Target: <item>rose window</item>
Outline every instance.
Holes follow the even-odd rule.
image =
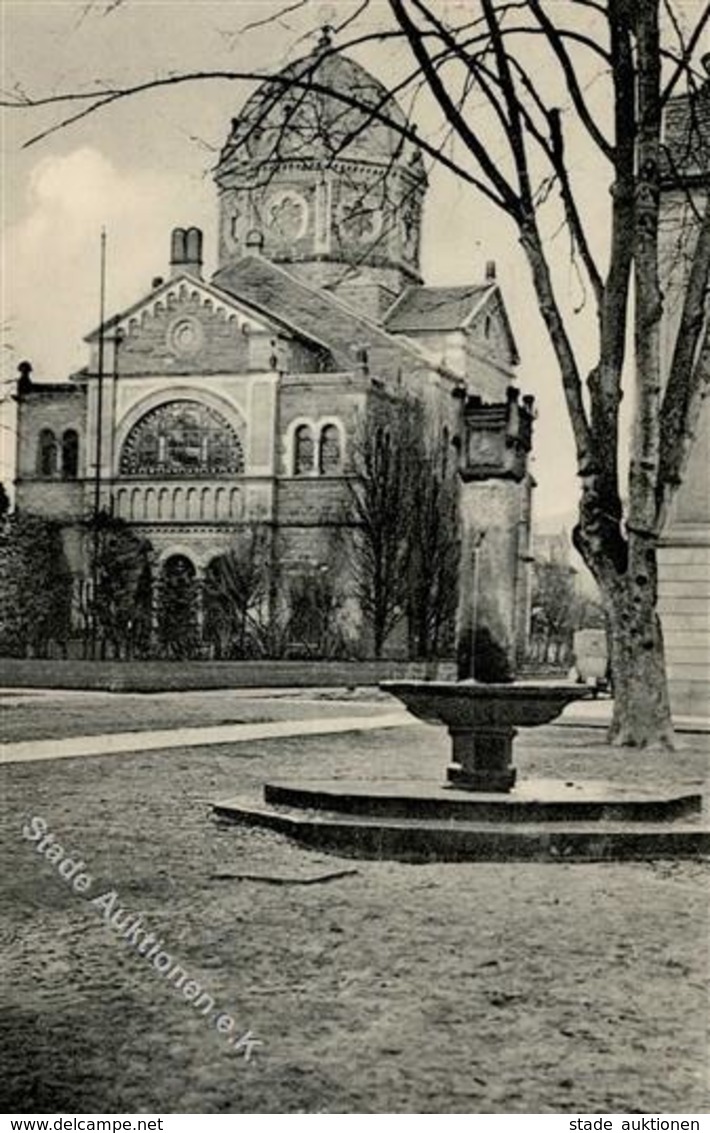
[[[244,467],[243,443],[235,428],[213,409],[197,402],[185,400],[166,403],[150,411],[133,426],[123,446],[119,466],[121,475],[160,476],[205,476],[243,473]]]
[[[268,227],[284,240],[295,240],[301,238],[305,233],[307,225],[307,203],[299,194],[288,192],[274,197],[267,203],[267,221]]]

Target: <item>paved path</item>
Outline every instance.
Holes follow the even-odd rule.
[[[604,727],[608,725],[611,720],[613,702],[609,697],[575,702],[567,706],[557,723],[578,726],[589,726]],[[674,716],[674,726],[677,732],[703,733],[710,733],[710,718],[695,716]]]
[[[237,743],[276,738],[321,735],[409,726],[419,722],[403,710],[371,716],[350,716],[260,723],[188,727],[155,731],[134,731],[107,735],[77,736],[61,739],[35,740],[0,744],[0,764],[62,759],[88,756],[125,754],[143,751]]]
[[[32,762],[90,756],[117,755],[146,751],[240,743],[277,738],[323,735],[411,726],[420,722],[403,710],[384,712],[382,701],[372,701],[372,708],[381,710],[371,716],[349,716],[221,725],[208,725],[148,731],[138,731],[16,742],[0,744],[0,764]],[[566,708],[557,723],[570,726],[605,727],[611,718],[612,702],[608,698],[575,702]],[[676,717],[675,726],[679,732],[710,733],[710,720],[702,717]],[[279,700],[288,700],[290,696],[279,694]],[[32,690],[31,695],[36,695],[39,690]]]

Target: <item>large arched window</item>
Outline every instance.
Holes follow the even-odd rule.
[[[73,429],[66,429],[62,438],[62,476],[66,479],[77,479],[78,473],[79,439],[77,431]]]
[[[40,431],[39,438],[37,456],[37,470],[40,476],[45,477],[51,477],[55,476],[57,472],[58,456],[58,448],[54,432],[50,429],[46,428]]]
[[[340,432],[336,424],[327,424],[322,428],[320,436],[319,471],[324,475],[331,475],[340,471],[342,463],[342,457]]]
[[[311,473],[314,467],[315,446],[313,432],[310,426],[304,424],[295,429],[294,440],[294,475],[305,475]]]
[[[242,473],[244,469],[244,455],[242,441],[235,428],[217,411],[196,401],[180,400],[161,405],[149,412],[134,425],[124,443],[119,464],[120,473],[124,475],[191,477]]]

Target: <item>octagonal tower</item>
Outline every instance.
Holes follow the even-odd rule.
[[[225,267],[256,250],[275,263],[288,264],[291,271],[312,285],[347,290],[349,300],[358,286],[369,293],[382,292],[373,304],[383,310],[409,283],[420,283],[421,211],[427,181],[419,149],[395,127],[406,127],[406,117],[390,93],[361,66],[335,49],[326,30],[313,52],[283,69],[277,78],[266,80],[249,99],[233,125],[214,176],[220,191],[219,266]]]

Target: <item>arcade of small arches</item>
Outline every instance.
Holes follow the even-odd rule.
[[[115,493],[115,510],[118,517],[129,522],[161,521],[166,522],[187,522],[191,521],[212,522],[241,520],[244,512],[244,496],[242,488],[225,485],[206,485],[199,487],[182,485],[157,487],[142,485],[118,487]]]
[[[39,434],[37,448],[36,469],[39,476],[43,478],[54,478],[59,476],[63,479],[74,479],[78,478],[79,462],[79,436],[77,431],[72,428],[65,429],[59,440],[52,428],[43,428]]]

